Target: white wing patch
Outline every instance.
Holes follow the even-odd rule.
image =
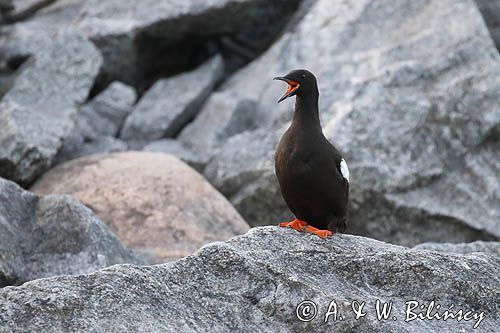
[[[346,162],[343,158],[340,163],[340,171],[343,177],[349,182],[349,170]]]

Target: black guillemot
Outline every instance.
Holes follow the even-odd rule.
[[[295,110],[291,124],[280,140],[275,157],[275,170],[284,200],[297,219],[290,222],[279,223],[281,227],[290,227],[298,231],[311,232],[323,238],[331,235],[336,232],[344,232],[347,225],[347,208],[349,188],[349,171],[346,163],[337,148],[332,145],[323,134],[320,122],[318,109],[319,91],[315,76],[309,71],[302,69],[292,71],[286,75],[274,79],[285,81],[288,85],[288,89],[278,102],[292,96],[296,96]]]

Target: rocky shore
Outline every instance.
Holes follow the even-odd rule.
[[[485,0],[139,0],[0,0],[0,332],[323,332],[498,332],[500,323],[500,4]],[[319,80],[322,132],[342,151],[351,171],[348,233],[324,239],[273,226],[292,217],[281,196],[274,171],[274,151],[293,114],[291,103],[275,104],[283,89],[271,79],[295,68],[308,68]],[[379,317],[392,306],[385,319]]]

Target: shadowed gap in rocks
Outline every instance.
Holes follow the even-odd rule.
[[[25,55],[21,56],[13,57],[9,59],[4,64],[0,64],[0,100],[6,92],[10,89],[10,85],[12,80],[15,76],[17,70],[19,70],[22,65],[29,59],[29,56]]]
[[[172,25],[183,24],[182,20],[157,23],[147,28],[135,38],[132,45],[127,46],[126,43],[116,43],[117,48],[130,47],[131,49],[123,51],[130,54],[130,60],[113,59],[113,55],[109,55],[104,52],[104,64],[88,97],[94,97],[106,88],[111,82],[118,80],[133,86],[137,91],[140,98],[157,80],[169,77],[192,70],[199,66],[219,52],[224,58],[225,64],[225,74],[222,81],[240,68],[254,60],[270,46],[283,32],[297,12],[306,4],[311,5],[313,0],[305,1],[301,7],[301,0],[293,0],[291,1],[280,1],[279,6],[271,6],[264,2],[251,22],[237,34],[202,34],[198,35],[190,34],[183,36],[182,40],[172,40],[172,36],[166,36],[164,32],[169,30]],[[106,71],[106,63],[115,62],[120,61],[123,71],[113,73]],[[109,41],[93,40],[97,47],[102,50],[109,46]]]

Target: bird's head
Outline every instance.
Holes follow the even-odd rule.
[[[317,81],[315,77],[312,73],[307,70],[303,69],[298,69],[290,72],[284,76],[280,77],[275,77],[274,80],[280,80],[284,81],[288,84],[288,88],[284,95],[278,100],[278,103],[289,97],[296,95],[299,96],[304,96],[309,94],[318,93]]]

